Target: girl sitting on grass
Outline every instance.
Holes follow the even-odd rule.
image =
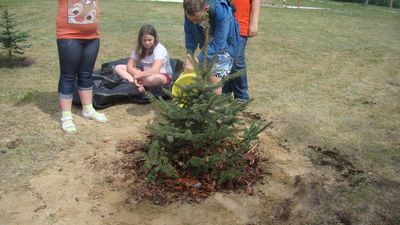
[[[147,24],[142,26],[139,32],[137,42],[137,46],[133,51],[128,61],[127,65],[122,64],[115,67],[115,72],[121,77],[126,79],[130,82],[136,84],[140,93],[144,93],[145,87],[147,88],[158,87],[167,84],[171,82],[172,70],[168,53],[166,49],[162,44],[158,42],[158,38],[156,30],[152,25]],[[141,70],[136,67],[139,61],[143,69]]]

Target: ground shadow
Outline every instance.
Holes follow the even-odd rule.
[[[24,106],[28,104],[34,104],[43,112],[51,116],[54,120],[58,120],[58,118],[56,114],[59,112],[58,95],[56,91],[40,91],[34,90],[36,91],[27,92],[23,98],[16,103],[15,102],[14,106],[19,107]]]
[[[2,55],[0,55],[0,68],[19,68],[28,67],[34,64],[35,62],[34,60],[26,57],[17,57],[15,56],[10,58],[6,56]]]
[[[132,106],[126,109],[126,111],[129,115],[134,116],[144,116],[149,114],[149,112],[157,110],[157,108],[155,104],[153,103],[144,104],[132,103],[128,103],[126,104],[131,104]]]

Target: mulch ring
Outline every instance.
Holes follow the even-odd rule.
[[[113,178],[107,181],[117,187],[129,190],[135,197],[137,201],[147,200],[157,205],[163,205],[179,201],[193,203],[199,203],[215,192],[244,192],[250,195],[254,195],[253,185],[266,174],[260,163],[262,160],[260,156],[252,152],[247,153],[242,156],[248,161],[244,171],[244,176],[240,177],[236,182],[222,185],[218,185],[216,181],[212,180],[210,173],[198,178],[190,175],[190,171],[178,171],[180,177],[175,179],[164,177],[159,178],[164,182],[161,184],[153,184],[146,181],[146,172],[141,168],[145,161],[141,156],[144,150],[137,141],[130,139],[120,141],[117,146],[117,150],[124,155],[112,164]]]

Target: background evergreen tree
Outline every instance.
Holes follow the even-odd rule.
[[[214,90],[223,85],[224,80],[218,84],[209,83],[213,61],[205,63],[201,66],[197,65],[192,54],[191,59],[197,75],[194,83],[181,87],[181,94],[168,102],[160,98],[149,97],[161,107],[164,121],[156,124],[152,124],[148,126],[151,136],[145,155],[145,162],[144,167],[148,173],[148,178],[152,181],[160,181],[164,177],[177,177],[194,176],[198,178],[209,175],[220,184],[233,181],[243,175],[246,162],[244,156],[251,148],[251,142],[256,139],[258,134],[266,128],[268,124],[253,123],[246,126],[240,113],[245,109],[246,104],[241,103],[227,95],[216,95]],[[207,45],[205,45],[204,54],[207,55]],[[207,28],[206,43],[208,38],[208,30]]]
[[[13,55],[14,54],[19,55],[23,55],[24,53],[24,49],[29,48],[32,46],[28,44],[26,45],[20,45],[20,43],[25,42],[26,42],[31,35],[27,32],[18,32],[14,30],[16,26],[13,20],[13,14],[10,13],[7,7],[2,11],[1,17],[1,21],[0,25],[3,29],[0,32],[0,43],[2,43],[2,48],[7,50],[8,52],[8,58],[10,59]]]

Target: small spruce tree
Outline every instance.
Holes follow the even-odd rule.
[[[234,181],[243,175],[247,160],[242,156],[251,149],[251,142],[256,139],[258,134],[269,125],[253,123],[247,126],[242,120],[240,113],[245,109],[246,105],[225,94],[216,95],[215,90],[223,85],[224,80],[218,84],[209,83],[213,61],[199,66],[191,55],[191,59],[197,75],[192,84],[180,87],[181,93],[170,101],[166,101],[161,98],[157,99],[150,95],[149,98],[161,107],[164,121],[156,124],[150,124],[148,128],[151,134],[150,142],[146,147],[144,168],[147,172],[149,181],[161,181],[164,177],[175,178],[187,176],[193,176],[200,178],[205,175],[211,175],[211,178],[221,184]],[[207,56],[207,44],[202,48]],[[206,44],[208,42],[208,30],[206,27]]]
[[[28,44],[26,45],[20,45],[20,43],[25,42],[26,42],[31,35],[27,32],[18,32],[14,30],[16,26],[16,25],[13,20],[13,14],[10,13],[7,7],[3,10],[3,11],[1,15],[2,20],[0,24],[0,26],[4,29],[0,31],[0,44],[1,42],[3,46],[2,48],[7,50],[8,52],[8,56],[9,60],[13,55],[13,54],[22,55],[24,54],[24,49],[29,48],[32,46]]]

